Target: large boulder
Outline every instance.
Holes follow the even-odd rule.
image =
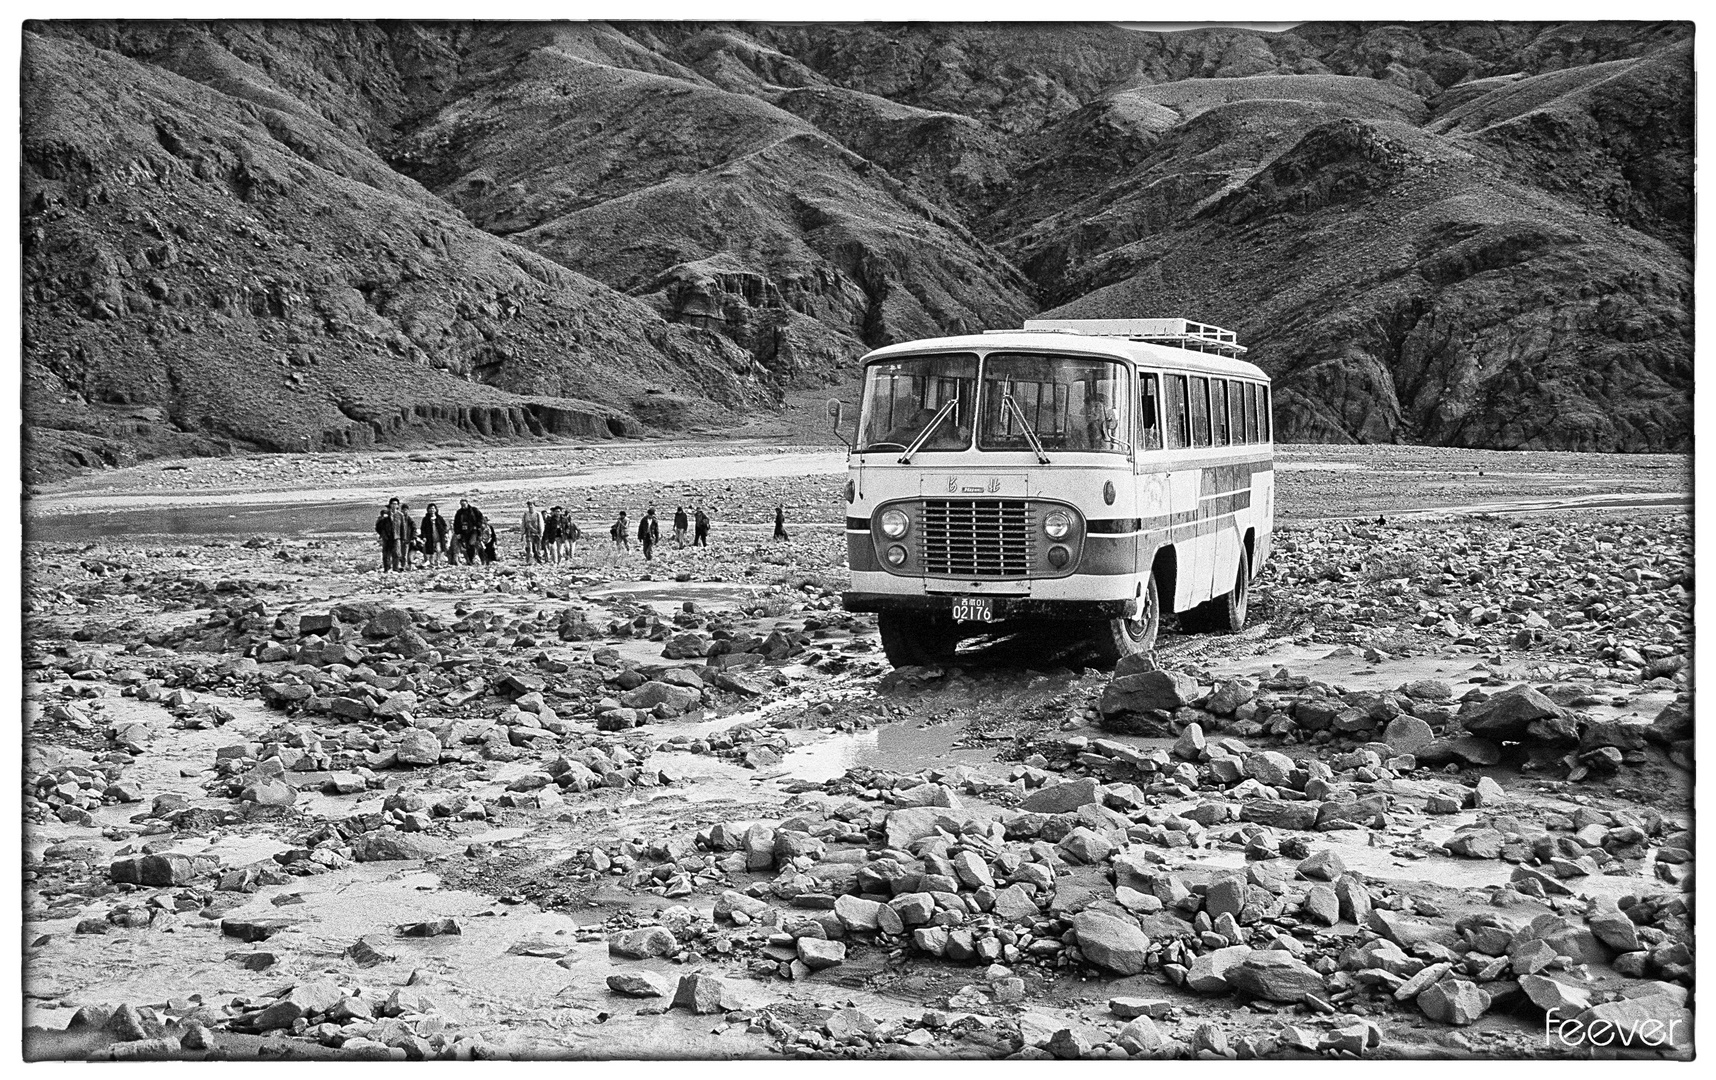
[[[1134,975],[1143,971],[1150,946],[1150,940],[1137,925],[1102,912],[1087,910],[1074,915],[1072,923],[1077,942],[1086,959],[1098,967],[1124,975]]]
[[[619,703],[628,708],[647,710],[659,705],[665,705],[669,711],[676,715],[695,707],[701,700],[701,692],[691,688],[657,680],[652,680],[621,694]]]
[[[1231,987],[1252,997],[1280,1003],[1298,1003],[1308,994],[1321,996],[1327,992],[1324,977],[1287,952],[1271,950],[1257,950],[1226,971],[1226,979]]]
[[[1466,731],[1473,735],[1497,741],[1526,742],[1561,742],[1567,740],[1558,721],[1565,719],[1565,711],[1544,695],[1527,684],[1519,684],[1463,711],[1461,721]],[[1576,728],[1571,734],[1571,742],[1577,742]]]
[[[407,860],[420,860],[444,854],[452,848],[447,841],[419,833],[404,833],[389,828],[363,834],[352,841],[353,857],[355,861],[364,862]]]
[[[1099,797],[1097,780],[1085,778],[1043,787],[1029,795],[1019,805],[1020,810],[1032,813],[1055,814],[1076,812],[1082,806],[1097,802]]]
[[[420,729],[410,729],[404,733],[395,752],[397,760],[402,764],[428,766],[439,764],[442,745],[434,733]]]
[[[1456,1026],[1467,1026],[1487,1011],[1491,1003],[1490,994],[1473,983],[1457,979],[1446,979],[1434,984],[1419,994],[1416,1001],[1424,1015],[1435,1021]]]
[[[1179,672],[1157,670],[1116,677],[1105,687],[1098,705],[1099,712],[1105,717],[1109,716],[1157,711],[1170,713],[1189,704],[1201,695],[1196,680]]]

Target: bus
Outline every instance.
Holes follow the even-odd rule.
[[[1186,319],[1058,320],[1028,320],[1021,329],[904,342],[867,353],[855,441],[849,441],[846,528],[851,587],[841,597],[846,611],[877,613],[883,650],[894,667],[946,663],[962,639],[980,633],[1009,633],[1043,622],[1079,624],[1106,662],[1153,650],[1165,612],[1176,616],[1180,631],[1238,632],[1245,623],[1250,584],[1270,554],[1273,483],[1270,379],[1246,360],[1233,332]],[[829,412],[840,432],[842,406],[830,401]]]

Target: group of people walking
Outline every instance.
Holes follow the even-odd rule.
[[[450,526],[435,503],[429,503],[420,522],[413,518],[409,505],[393,497],[376,519],[375,528],[382,551],[382,571],[405,571],[417,567],[419,555],[424,568],[437,568],[444,557],[449,565],[457,565],[461,557],[468,566],[479,561],[486,565],[498,560],[496,533],[488,518],[463,498]]]
[[[527,501],[521,524],[526,563],[561,562],[575,555],[577,542],[582,536],[581,530],[571,519],[569,511],[559,506],[550,507],[546,513],[539,509],[534,501]]]
[[[397,571],[438,567],[444,557],[448,565],[490,563],[498,560],[496,529],[485,514],[462,498],[450,525],[431,502],[420,520],[413,518],[410,506],[393,497],[378,516],[374,527],[382,550],[382,571]],[[561,562],[575,556],[582,532],[567,509],[555,505],[544,511],[532,500],[527,502],[520,524],[526,564]],[[688,532],[692,547],[707,547],[712,520],[700,505],[690,514],[680,505],[673,514],[672,535],[678,549],[686,548]],[[634,534],[647,561],[652,561],[662,538],[655,507],[651,506],[639,520]],[[633,530],[623,509],[609,531],[616,550],[630,550]],[[787,540],[783,507],[776,505],[774,540]]]
[[[688,515],[684,507],[676,508],[673,520],[673,536],[678,548],[683,549],[686,545],[686,534],[694,528],[692,546],[706,547],[711,524],[711,519],[702,507],[696,507],[693,516]],[[655,548],[660,544],[660,528],[655,507],[651,506],[639,520],[636,530],[636,537],[642,549],[646,561],[653,560]],[[632,532],[626,511],[622,510],[610,529],[610,536],[616,550],[630,550]]]

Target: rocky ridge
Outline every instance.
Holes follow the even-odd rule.
[[[777,402],[785,390],[847,381],[854,357],[890,340],[1008,325],[1038,309],[1088,317],[1180,313],[1233,327],[1274,377],[1283,438],[1552,449],[1675,450],[1689,447],[1691,67],[1686,23],[1305,24],[1280,34],[1227,29],[1149,33],[1099,26],[322,23],[31,22],[25,39],[24,244],[27,461],[33,477],[142,455],[467,438],[589,437],[692,425]]]

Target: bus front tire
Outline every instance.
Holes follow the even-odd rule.
[[[884,653],[892,667],[929,666],[946,663],[952,660],[960,635],[953,621],[907,612],[883,612],[878,615],[878,628]]]
[[[1250,565],[1248,553],[1242,547],[1239,552],[1235,583],[1232,589],[1224,595],[1213,598],[1180,615],[1180,628],[1186,632],[1213,633],[1238,633],[1243,630],[1247,616],[1249,600]]]
[[[1161,623],[1161,609],[1156,579],[1150,577],[1144,596],[1144,609],[1138,620],[1118,618],[1096,624],[1092,641],[1100,659],[1106,663],[1116,663],[1125,656],[1150,653],[1154,648]]]

